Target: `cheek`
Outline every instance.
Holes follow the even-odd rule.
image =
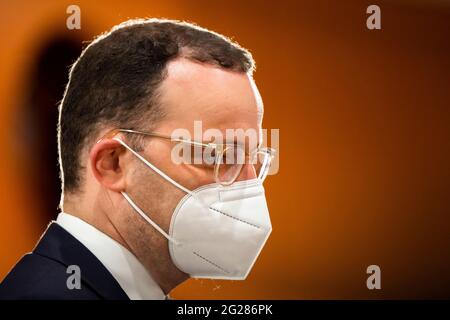
[[[186,164],[176,165],[171,176],[171,177],[186,188],[190,190],[193,190],[204,185],[214,183],[214,170],[207,169],[193,165]]]
[[[180,190],[144,164],[137,164],[135,169],[132,173],[130,178],[131,184],[129,190],[138,206],[153,220],[164,229],[168,232],[172,214],[178,203],[185,194],[182,190]]]
[[[147,144],[145,149],[147,150],[143,156],[152,164],[168,176],[189,190],[193,190],[204,185],[214,183],[214,171],[215,170],[188,164],[176,164],[172,159],[172,152],[175,145],[167,141],[154,139]],[[139,179],[147,179],[152,185],[155,181],[154,176],[157,175],[156,184],[169,185],[169,190],[173,191],[173,189],[180,191],[184,195],[184,191],[180,190],[144,164],[142,162],[138,169],[147,172],[141,176],[138,176]],[[152,188],[151,184],[148,188]]]
[[[168,188],[165,185],[165,180],[158,174],[152,169],[147,166],[143,163],[137,160],[133,169],[130,173],[129,178],[129,189],[132,193],[137,195],[145,200],[152,197],[153,194],[162,193]]]
[[[200,187],[204,185],[213,183],[215,182],[214,175],[214,170],[198,170],[193,180],[192,178],[193,184],[191,187],[191,190]]]

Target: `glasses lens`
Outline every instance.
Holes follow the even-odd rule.
[[[235,146],[226,146],[223,151],[217,155],[215,174],[216,174],[216,181],[224,185],[228,185],[234,182],[242,170],[243,166],[251,166],[252,176],[261,180],[264,181],[268,174],[270,169],[271,163],[275,153],[275,150],[270,148],[261,148],[256,150],[251,157],[247,158],[245,154],[245,150],[236,144]]]
[[[218,182],[225,185],[233,183],[239,174],[245,161],[245,150],[241,147],[237,145],[231,145],[229,146],[225,146],[223,151],[218,153],[217,157],[218,156],[216,164],[216,178]]]

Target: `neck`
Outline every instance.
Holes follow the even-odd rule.
[[[91,225],[114,240],[119,243],[130,251],[130,248],[125,240],[111,222],[106,214],[101,210],[95,210],[91,208],[85,208],[80,205],[81,201],[73,201],[73,198],[71,201],[67,200],[64,201],[64,205],[61,207],[62,211],[70,214],[78,218]],[[97,214],[92,214],[95,212]]]
[[[143,265],[163,291],[166,294],[181,283],[187,280],[190,276],[176,268],[171,259],[168,251],[166,239],[161,236],[154,245],[158,250],[144,250],[145,246],[134,247],[131,243],[129,244],[114,225],[107,214],[102,210],[89,205],[86,209],[85,202],[80,199],[75,199],[71,197],[70,199],[65,199],[61,208],[63,211],[79,218],[93,226],[100,231],[119,243],[133,254]],[[166,248],[166,250],[162,250],[159,248]],[[149,255],[147,251],[152,252]]]
[[[156,281],[165,294],[167,294],[177,286],[188,279],[189,275],[185,274],[175,267],[172,261],[162,262],[160,258],[159,261],[155,261],[155,259],[149,259],[148,263],[144,263],[148,270],[151,268],[150,272],[155,281]]]

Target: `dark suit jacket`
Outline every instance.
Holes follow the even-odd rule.
[[[117,300],[128,299],[127,295],[109,272],[97,258],[80,242],[56,223],[51,223],[32,253],[26,254],[13,268],[0,285],[0,299],[113,299]],[[66,273],[69,265],[77,265],[81,272],[81,289],[68,289],[67,280],[74,272]]]

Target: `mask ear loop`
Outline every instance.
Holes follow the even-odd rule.
[[[204,203],[205,202],[200,199],[199,199],[195,192],[193,192],[180,184],[167,175],[151,163],[145,159],[145,158],[135,151],[122,140],[116,137],[112,139],[117,141],[127,149],[134,155],[140,159],[145,164],[161,176],[169,182],[186,193],[192,196],[193,197],[200,203],[206,207],[210,207],[208,205]]]
[[[186,188],[171,178],[155,166],[145,159],[145,158],[135,151],[122,140],[116,137],[112,139],[117,141],[145,164],[165,179],[172,184],[195,198],[204,205],[208,207],[202,200],[198,198],[196,194],[190,190]],[[153,221],[139,208],[129,196],[126,192],[121,192],[121,193],[137,213],[149,223],[157,230],[168,240],[172,242],[176,245],[182,244],[176,240],[169,235]]]

